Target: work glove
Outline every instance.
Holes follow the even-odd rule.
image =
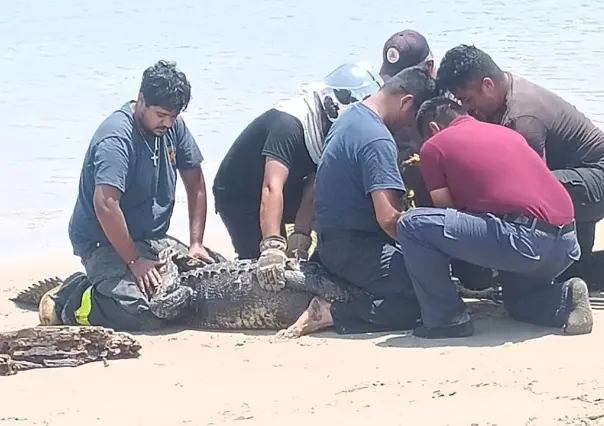
[[[263,289],[269,291],[277,291],[285,287],[285,269],[287,260],[287,256],[285,252],[286,248],[286,241],[284,237],[280,236],[271,236],[262,240],[259,247],[261,253],[257,263],[257,268],[256,273],[259,285]]]
[[[287,242],[287,246],[286,255],[291,258],[294,258],[304,260],[308,260],[308,253],[310,249],[312,242],[311,236],[302,232],[298,232],[294,231],[289,237]]]

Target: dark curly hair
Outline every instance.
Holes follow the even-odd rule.
[[[157,106],[168,111],[183,112],[187,107],[191,97],[191,86],[184,73],[176,68],[176,63],[163,60],[161,60],[144,70],[140,90],[143,96],[146,106]]]
[[[440,94],[444,94],[448,91],[453,93],[459,89],[467,89],[474,83],[488,77],[497,80],[503,78],[504,73],[488,54],[472,45],[472,46],[461,44],[447,51],[442,59],[437,72],[436,82]]]
[[[435,122],[442,127],[446,127],[456,118],[461,115],[466,115],[467,111],[457,102],[445,96],[438,96],[422,103],[416,115],[417,127],[422,137],[429,135],[428,123]]]

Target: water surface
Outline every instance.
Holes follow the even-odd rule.
[[[141,0],[92,2],[81,0],[46,2],[39,0],[16,0],[4,2],[0,16],[0,123],[4,131],[0,143],[0,182],[0,240],[0,256],[11,258],[44,251],[70,250],[66,227],[75,199],[81,164],[92,133],[108,114],[136,96],[143,69],[159,59],[175,60],[192,82],[193,99],[184,116],[205,157],[204,172],[210,189],[217,167],[235,137],[249,121],[279,100],[296,94],[301,83],[318,79],[342,62],[364,60],[380,67],[382,43],[393,33],[405,28],[413,28],[426,35],[438,62],[447,49],[459,43],[475,44],[490,53],[502,67],[535,81],[567,98],[599,125],[604,119],[604,91],[600,65],[604,50],[604,2],[576,2],[570,9],[568,1],[557,0],[520,1],[460,0],[454,2],[341,0],[321,1],[264,0],[246,1]],[[184,191],[181,185],[171,233],[188,241],[188,225]],[[225,230],[213,209],[213,198],[209,198],[208,229]]]

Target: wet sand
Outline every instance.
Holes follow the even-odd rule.
[[[0,425],[221,425],[365,425],[378,423],[386,425],[511,425],[604,425],[604,364],[602,358],[604,331],[598,324],[604,317],[598,310],[593,333],[585,336],[564,336],[556,330],[522,324],[509,319],[499,307],[485,303],[470,303],[477,319],[475,337],[457,340],[426,341],[404,334],[338,336],[330,331],[291,341],[275,341],[273,332],[213,332],[172,330],[157,336],[138,336],[142,345],[141,358],[90,364],[75,368],[34,370],[0,378]],[[37,313],[19,309],[6,299],[36,280],[49,276],[63,277],[81,267],[74,256],[57,254],[52,257],[2,265],[4,282],[0,300],[0,330],[5,331],[36,325]],[[227,235],[212,235],[207,240],[210,247],[232,258],[232,251]],[[598,246],[602,245],[604,234],[600,226]]]

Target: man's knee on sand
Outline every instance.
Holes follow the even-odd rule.
[[[137,285],[134,277],[119,256],[111,246],[105,246],[96,249],[82,260],[86,271],[87,280],[69,283],[60,291],[57,299],[56,314],[65,324],[104,326],[118,330],[131,331],[150,330],[160,328],[164,323],[150,311],[148,298]],[[166,239],[148,242],[136,242],[137,249],[141,255],[150,259],[157,260],[159,251],[175,244]]]
[[[132,279],[108,279],[93,285],[84,275],[84,279],[65,283],[54,298],[55,305],[54,312],[62,324],[85,326],[101,326],[111,328],[120,331],[138,331],[158,329],[164,325],[163,321],[158,318],[150,311],[148,301],[136,285]],[[117,290],[105,294],[101,293],[98,289],[99,285]],[[135,297],[124,297],[124,293],[130,293]]]

